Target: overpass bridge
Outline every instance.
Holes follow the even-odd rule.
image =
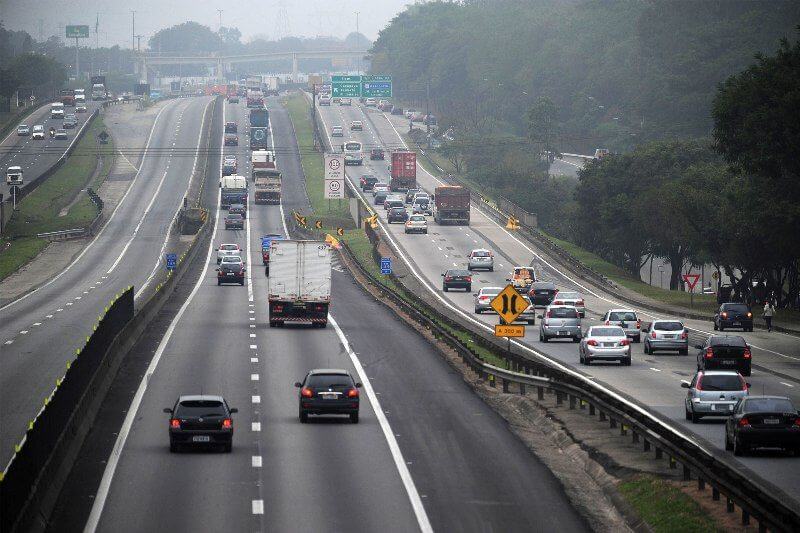
[[[256,53],[239,55],[221,55],[217,54],[202,56],[162,56],[150,54],[138,54],[136,58],[136,73],[142,77],[149,79],[148,70],[160,65],[201,65],[215,67],[217,77],[223,78],[225,73],[231,70],[233,64],[259,61],[282,60],[292,60],[292,75],[294,80],[298,80],[298,60],[303,59],[318,59],[343,60],[364,58],[367,54],[368,50],[327,50],[313,51]]]

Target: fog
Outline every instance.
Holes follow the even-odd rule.
[[[246,42],[255,37],[274,39],[286,36],[311,37],[322,35],[342,37],[356,30],[356,11],[358,15],[358,30],[373,41],[381,29],[409,2],[404,0],[315,0],[295,1],[239,0],[235,2],[214,2],[190,0],[73,0],[0,0],[0,18],[8,29],[25,30],[36,39],[57,35],[63,38],[65,24],[88,24],[91,29],[91,44],[95,45],[95,38],[100,46],[131,46],[132,18],[131,10],[135,10],[135,33],[141,35],[143,46],[157,30],[190,20],[209,26],[215,31],[219,28],[220,15],[217,10],[222,9],[222,26],[238,28],[242,33],[242,41]],[[99,15],[99,23],[97,37],[93,29]]]

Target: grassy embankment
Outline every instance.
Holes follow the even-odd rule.
[[[97,214],[97,209],[84,190],[87,186],[97,190],[106,178],[113,166],[114,156],[106,156],[99,173],[87,184],[97,165],[95,139],[97,134],[106,128],[100,116],[89,127],[69,158],[49,179],[21,201],[16,212],[4,232],[0,246],[0,280],[5,278],[36,257],[48,244],[46,240],[38,238],[35,234],[88,226]],[[77,194],[81,196],[64,216],[59,216],[60,211],[71,203]],[[110,154],[116,153],[112,139],[102,150]]]

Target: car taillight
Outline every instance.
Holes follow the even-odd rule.
[[[687,339],[688,337],[688,333],[687,331],[683,331],[681,334],[680,338],[683,339]]]
[[[713,354],[713,349],[712,347],[708,347],[705,352],[705,357],[706,359],[710,359],[713,358],[714,352]]]
[[[347,396],[349,398],[355,398],[359,397],[359,392],[356,388],[352,388],[348,391]]]
[[[746,381],[740,375],[740,379],[742,388],[741,390],[747,392],[748,390],[748,386]]]
[[[217,277],[221,277],[225,274],[220,270],[217,275],[219,276]]]
[[[610,321],[608,320],[606,320],[605,323],[605,325],[610,325]]]
[[[472,277],[471,276],[467,276],[466,279],[467,282],[471,282],[472,281]]]
[[[747,315],[748,318],[752,318],[752,313],[750,312],[748,312]]]
[[[703,378],[702,374],[698,376],[697,384],[696,382],[695,389],[698,391],[702,391],[702,378]]]
[[[641,329],[641,320],[637,319],[636,326],[637,329]]]
[[[315,306],[315,310],[318,311],[323,311],[324,309],[324,305],[322,304],[318,304]]]
[[[490,299],[490,298],[491,297],[483,295],[485,296],[479,296],[479,300],[484,301],[486,301]]]
[[[305,398],[312,398],[313,396],[313,391],[309,388],[304,386],[301,390],[301,396]]]
[[[444,280],[447,281],[451,281],[452,279],[453,278],[449,276],[445,276]]]
[[[181,426],[180,421],[179,419],[174,419],[174,418],[170,420],[170,426],[171,428],[180,429]]]
[[[793,425],[795,427],[800,427],[800,417],[796,418],[795,419]]]
[[[233,428],[232,427],[232,420],[229,418],[224,418],[222,422],[222,428],[227,429]]]
[[[244,269],[242,269],[239,271],[239,275],[242,276],[244,275]]]
[[[622,339],[619,344],[621,345],[619,346],[626,346],[630,345],[630,340],[626,339]]]
[[[749,418],[744,417],[743,418],[739,420],[738,425],[741,427],[750,427],[751,424],[750,423],[748,419]]]
[[[555,301],[554,300],[553,305],[564,305],[564,302],[560,301]]]
[[[551,318],[551,311],[547,311],[545,317],[547,318]]]
[[[584,301],[582,300],[578,300],[575,302],[575,306],[584,306]]]
[[[283,305],[274,305],[273,307],[273,311],[278,312],[282,312],[283,310]]]
[[[749,347],[745,347],[744,354],[744,358],[747,359],[751,359],[751,351]]]
[[[594,346],[598,346],[598,342],[596,340],[592,339],[591,339],[587,341],[587,345]]]
[[[727,318],[728,314],[727,312],[722,312],[721,314],[722,318]]]

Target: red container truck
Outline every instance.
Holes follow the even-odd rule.
[[[442,225],[452,224],[461,225],[468,225],[470,217],[470,194],[468,190],[460,186],[440,186],[435,188],[434,199],[434,208],[433,215],[436,223]]]
[[[391,164],[389,168],[391,173],[390,182],[390,189],[394,192],[416,188],[416,153],[408,150],[394,150],[391,154]]]

